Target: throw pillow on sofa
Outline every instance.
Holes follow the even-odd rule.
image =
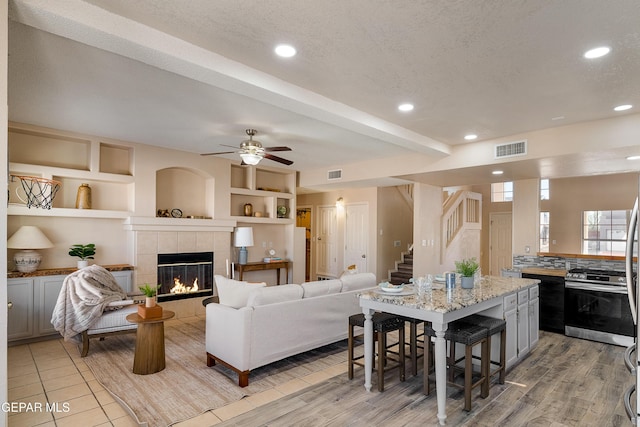
[[[230,279],[220,275],[216,275],[214,276],[220,304],[236,308],[245,307],[251,291],[264,287],[266,287],[266,283],[252,283]]]

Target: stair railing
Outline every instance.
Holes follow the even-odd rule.
[[[460,190],[447,200],[442,222],[443,250],[446,250],[462,230],[466,227],[477,228],[481,227],[481,194],[468,191],[464,191]]]

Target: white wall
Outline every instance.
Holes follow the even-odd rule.
[[[0,162],[4,171],[0,175],[0,188],[7,188],[8,164],[8,149],[7,136],[8,132],[7,89],[8,43],[8,2],[2,2],[0,9],[1,36],[0,51],[1,62],[0,67],[0,79],[3,83],[0,92],[0,118],[1,128],[6,130],[0,134]],[[8,402],[7,359],[7,263],[6,259],[0,259],[0,402]],[[0,226],[0,241],[7,242],[7,223],[3,221]],[[8,414],[4,411],[0,417],[0,427],[3,427],[8,424]],[[0,203],[0,215],[6,219],[7,209],[5,203]]]
[[[442,188],[423,184],[414,184],[414,230],[413,234],[414,248],[414,277],[424,276],[427,274],[437,274],[442,271],[440,252],[441,248],[441,221],[443,197]],[[427,246],[423,246],[423,240]]]
[[[522,180],[514,182],[513,219],[512,251],[513,255],[533,255],[539,250],[539,206],[540,200],[539,179],[532,179],[530,180]],[[525,251],[528,247],[529,252]]]

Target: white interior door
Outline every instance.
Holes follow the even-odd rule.
[[[316,275],[337,277],[338,273],[337,258],[337,218],[335,206],[320,206],[318,209],[317,234],[316,243]]]
[[[369,209],[368,204],[350,204],[346,206],[345,231],[345,243],[344,262],[345,268],[354,264],[358,267],[358,272],[368,272],[368,215]]]
[[[502,213],[494,213],[490,214],[490,269],[489,274],[499,276],[503,268],[508,268],[512,267],[512,213],[508,212]]]

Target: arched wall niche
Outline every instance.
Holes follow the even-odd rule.
[[[182,217],[211,218],[213,213],[209,208],[212,204],[208,201],[213,199],[214,195],[208,189],[214,189],[214,178],[210,175],[200,170],[196,169],[181,167],[171,167],[162,169],[156,171],[156,212],[164,211],[168,211],[170,216],[173,210],[177,209],[182,213]],[[174,210],[174,215],[179,213]]]

